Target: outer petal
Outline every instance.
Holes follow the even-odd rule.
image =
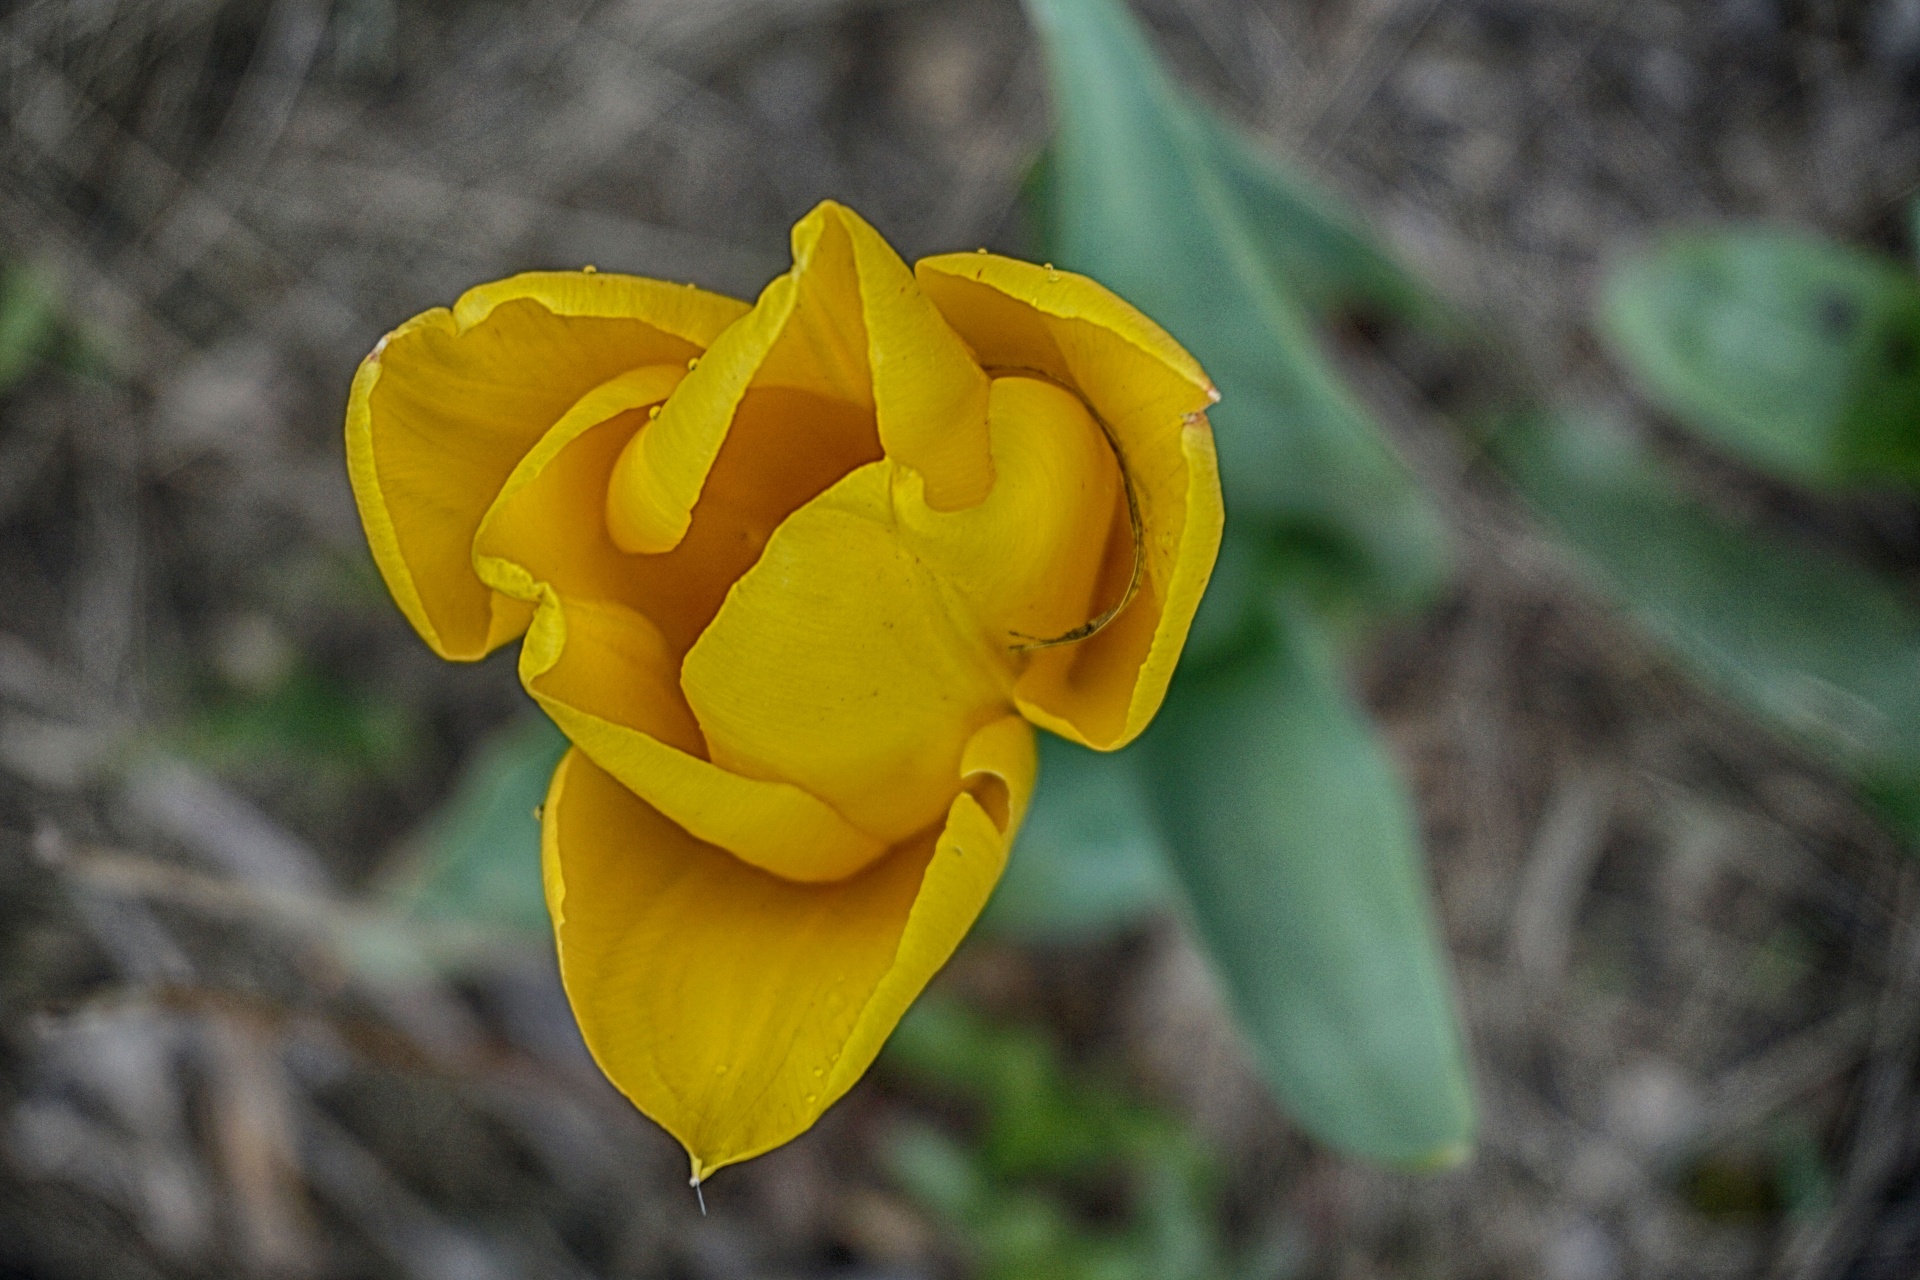
[[[920,285],[993,375],[1030,369],[1076,390],[1111,432],[1140,506],[1144,537],[1143,581],[1137,598],[1111,625],[1087,641],[1038,652],[1016,688],[1016,704],[1030,720],[1085,745],[1108,751],[1123,745],[1145,728],[1160,704],[1213,565],[1224,519],[1211,433],[1203,412],[1218,396],[1197,363],[1160,328],[1100,285],[1083,277],[988,254],[957,254],[924,259],[915,266]],[[1099,598],[1123,583],[1130,566],[1110,560]]]
[[[426,312],[389,333],[362,364],[350,394],[346,431],[350,476],[374,557],[396,601],[426,642],[445,658],[476,659],[524,630],[531,612],[524,603],[500,597],[474,576],[470,546],[480,519],[518,460],[583,392],[636,365],[663,362],[683,366],[747,309],[743,303],[686,286],[601,273],[531,273],[470,290],[452,308]]]
[[[741,776],[709,763],[704,741],[678,687],[680,645],[654,623],[649,611],[664,603],[669,626],[699,630],[724,591],[726,580],[709,581],[710,561],[734,553],[749,562],[758,546],[740,547],[742,525],[718,513],[670,557],[632,557],[614,548],[606,532],[599,501],[616,454],[644,418],[644,407],[663,398],[685,368],[652,366],[632,371],[587,393],[524,458],[507,481],[474,540],[474,565],[482,580],[503,594],[538,606],[519,661],[523,683],[556,723],[597,763],[680,825],[758,866],[795,879],[833,879],[850,873],[884,853],[886,844],[860,831],[824,802],[794,786]],[[784,469],[789,481],[810,486],[806,465]],[[772,520],[749,510],[744,520]]]
[[[687,1147],[696,1178],[784,1143],[805,1130],[862,1075],[913,998],[952,953],[996,883],[1033,785],[1032,730],[1010,717],[985,727],[970,744],[962,765],[986,803],[963,791],[951,804],[943,829],[909,842],[857,876],[829,885],[800,885],[764,874],[687,835],[575,750],[558,767],[543,814],[543,864],[563,980],[585,1038],[601,1068],[633,1102]]]
[[[921,294],[905,264],[869,225],[845,207],[826,201],[795,226],[791,237],[795,267],[766,288],[750,315],[719,339],[651,426],[629,446],[618,464],[606,503],[609,526],[618,545],[635,552],[669,551],[682,537],[747,388],[786,387],[874,411],[882,444],[889,455],[925,475],[930,501],[945,510],[978,502],[991,486],[992,472],[985,417],[987,380],[941,315]]]
[[[1013,675],[1010,655],[901,537],[894,523],[891,463],[865,465],[789,517],[775,532],[758,562],[741,578],[683,663],[681,682],[716,763],[749,776],[794,783],[831,804],[859,827],[887,841],[900,840],[938,820],[951,799],[956,768],[970,734],[1006,712]]]

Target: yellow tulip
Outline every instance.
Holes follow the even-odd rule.
[[[399,607],[437,654],[472,661],[524,633],[518,668],[525,687],[572,741],[543,806],[543,868],[563,979],[586,1042],[610,1080],[690,1151],[695,1179],[795,1138],[861,1076],[902,1014],[968,930],[998,879],[1036,780],[1032,725],[1106,751],[1136,737],[1160,704],[1217,551],[1223,513],[1205,408],[1218,396],[1196,362],[1151,321],[1089,279],[981,252],[925,258],[911,268],[855,213],[827,202],[793,229],[793,266],[751,305],[686,286],[588,271],[526,274],[478,288],[393,330],[364,362],[353,384],[346,428],[350,476],[374,557]]]

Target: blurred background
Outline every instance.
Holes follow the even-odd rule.
[[[751,296],[786,265],[787,227],[826,196],[857,207],[908,257],[975,246],[1042,252],[1023,191],[1050,132],[1044,61],[1015,0],[26,0],[0,18],[0,1277],[791,1278],[1903,1277],[1920,1274],[1920,887],[1912,860],[1826,765],[1691,679],[1598,595],[1451,421],[1462,383],[1504,376],[1600,406],[1662,444],[1694,494],[1883,573],[1910,597],[1920,574],[1920,510],[1910,496],[1816,497],[1675,436],[1596,340],[1590,316],[1605,264],[1666,227],[1760,218],[1907,258],[1907,207],[1920,180],[1920,4],[1906,0],[1142,0],[1134,7],[1183,85],[1355,205],[1391,249],[1491,338],[1467,351],[1421,342],[1359,313],[1327,328],[1326,352],[1438,501],[1455,564],[1439,600],[1373,635],[1352,674],[1413,794],[1476,1077],[1482,1136],[1468,1162],[1436,1174],[1383,1171],[1313,1144],[1275,1108],[1177,911],[1132,861],[1081,874],[1072,919],[1000,899],[869,1076],[807,1137],[689,1192],[684,1155],[602,1081],[577,1040],[531,900],[532,814],[556,746],[519,691],[508,652],[472,668],[434,660],[390,603],[366,552],[345,477],[340,420],[353,367],[388,327],[513,270],[597,265]]]

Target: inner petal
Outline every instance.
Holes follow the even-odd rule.
[[[859,466],[881,456],[872,413],[796,389],[768,388],[748,392],[695,511],[687,536],[670,552],[654,555],[623,553],[609,535],[602,510],[608,478],[625,445],[650,422],[648,409],[618,407],[538,456],[487,516],[474,548],[481,557],[517,564],[530,581],[547,582],[568,598],[617,602],[646,616],[659,628],[677,660],[712,619],[731,584],[754,563],[774,528],[798,507]]]
[[[540,603],[519,663],[526,687],[580,748],[639,795],[689,831],[768,871],[799,881],[842,877],[876,858],[887,846],[857,829],[822,800],[787,783],[740,776],[708,762],[706,742],[680,693],[680,658],[771,530],[788,512],[878,451],[870,415],[839,412],[809,396],[778,393],[750,397],[737,442],[722,464],[690,538],[671,556],[636,556],[619,551],[607,533],[600,500],[615,458],[685,371],[679,364],[631,371],[583,396],[517,468],[482,524],[472,550],[483,580],[518,600]]]
[[[887,455],[925,475],[929,500],[944,511],[970,505],[984,497],[992,481],[985,418],[987,379],[962,341],[923,294],[906,266],[875,230],[850,211],[829,201],[814,209],[793,230],[794,268],[768,285],[751,312],[720,335],[660,413],[657,423],[621,454],[605,497],[609,529],[616,543],[628,551],[658,553],[673,549],[684,536],[748,388],[791,387],[874,413]]]
[[[1122,478],[1113,449],[1081,399],[1065,389],[1034,377],[1000,377],[991,384],[988,414],[996,482],[985,502],[952,513],[935,510],[924,500],[918,475],[898,472],[895,503],[905,543],[971,606],[984,633],[1005,647],[1062,636],[1120,600],[1133,550]],[[1113,587],[1102,580],[1102,565],[1108,558],[1119,561],[1121,581]]]
[[[985,635],[968,606],[905,544],[895,524],[892,488],[896,467],[884,462],[861,468],[794,513],[775,531],[759,561],[741,577],[682,665],[682,685],[716,764],[750,776],[795,783],[832,804],[858,827],[884,840],[902,839],[940,819],[955,795],[963,749],[975,730],[1006,713],[1014,671],[1010,650]]]
[[[757,562],[775,529],[795,511],[853,470],[882,456],[872,413],[834,399],[795,389],[767,388],[747,391],[695,509],[687,534],[671,552],[628,556],[630,590],[679,654],[687,651],[718,613],[729,589]]]

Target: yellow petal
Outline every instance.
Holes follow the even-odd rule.
[[[1132,540],[1118,464],[1101,430],[1078,397],[1050,382],[1016,375],[992,381],[989,414],[996,481],[987,499],[975,506],[950,513],[937,511],[924,501],[919,476],[903,470],[895,479],[894,508],[906,547],[973,608],[984,635],[1004,648],[1069,633],[1121,598],[1126,582],[1111,588],[1109,597],[1095,600],[1103,563],[1111,557],[1130,570]]]
[[[915,266],[921,287],[994,376],[1030,369],[1075,390],[1112,435],[1139,504],[1144,536],[1141,586],[1135,600],[1111,625],[1088,640],[1035,653],[1016,690],[1016,704],[1031,721],[1093,748],[1108,750],[1123,745],[1143,729],[1159,707],[1213,565],[1224,518],[1211,433],[1203,410],[1218,397],[1198,364],[1159,327],[1098,284],[1081,276],[987,254],[956,254],[924,259]],[[1109,555],[1096,596],[1104,602],[1126,579],[1129,566]]]
[[[346,430],[350,477],[375,559],[397,603],[427,643],[444,657],[474,660],[523,631],[531,612],[526,603],[499,596],[476,577],[471,562],[472,539],[484,513],[521,457],[583,393],[626,370],[649,363],[685,364],[746,310],[743,303],[685,286],[601,273],[534,273],[475,288],[449,309],[426,311],[390,333],[360,367],[351,391]]]
[[[647,413],[685,374],[684,367],[647,366],[610,381],[584,395],[536,445],[507,479],[474,540],[475,570],[491,587],[516,599],[538,600],[531,583],[547,582],[565,597],[616,601],[647,616],[666,635],[677,660],[711,620],[732,583],[753,564],[774,528],[794,510],[852,470],[879,456],[871,422],[850,408],[801,392],[773,389],[750,391],[703,494],[687,537],[669,553],[639,556],[620,551],[607,532],[602,502],[616,458],[648,420]]]
[[[970,784],[991,783],[986,805],[964,790],[953,800],[941,829],[907,842],[857,876],[829,885],[801,885],[760,872],[689,836],[575,750],[556,771],[543,814],[543,867],[565,988],[595,1060],[625,1095],[687,1147],[696,1179],[787,1142],[805,1130],[862,1075],[907,1007],[951,954],[992,892],[1031,791],[1035,763],[1030,729],[1011,717],[983,728],[963,756]]]
[[[586,394],[527,455],[502,487],[474,542],[475,570],[496,590],[539,606],[520,657],[520,675],[529,691],[569,737],[605,768],[679,824],[764,869],[801,880],[833,879],[849,874],[885,852],[886,843],[862,832],[825,803],[794,786],[736,775],[713,765],[678,685],[681,644],[652,620],[654,610],[690,638],[713,612],[727,584],[706,572],[730,556],[742,569],[757,550],[740,522],[776,523],[753,503],[780,480],[757,485],[734,475],[732,444],[710,498],[702,502],[696,534],[668,557],[634,557],[618,551],[607,536],[598,499],[619,450],[644,418],[643,407],[662,396],[685,369],[654,366],[633,371]],[[740,458],[773,465],[785,482],[810,487],[809,470],[838,465],[833,457],[793,458],[785,443],[808,440],[803,433],[776,430],[785,420],[777,394],[740,435]],[[754,450],[763,431],[773,439],[765,456]]]
[[[473,571],[489,588],[517,600],[537,604],[539,582],[576,597],[619,601],[643,610],[645,597],[632,581],[633,558],[620,552],[606,535],[596,496],[603,491],[617,449],[644,420],[644,410],[661,402],[686,374],[684,364],[655,364],[634,368],[585,392],[527,452],[499,488],[472,538]]]
[[[520,672],[524,685],[572,742],[594,761],[680,826],[748,863],[796,882],[837,881],[877,860],[888,844],[855,826],[829,804],[796,785],[742,775],[703,758],[701,738],[675,683],[676,665],[665,642],[643,616],[615,605],[567,600],[552,595],[536,615],[521,655]]]
[[[910,271],[870,226],[849,210],[827,201],[792,230],[793,269],[767,286],[750,314],[720,338],[650,426],[632,442],[620,459],[607,499],[607,520],[618,546],[637,552],[666,552],[680,541],[748,388],[792,388],[876,414],[879,436],[889,456],[924,473],[930,501],[945,510],[978,502],[993,483],[985,417],[987,381],[955,333],[921,294]]]
[[[894,527],[890,488],[894,467],[884,460],[861,468],[789,517],[774,533],[760,559],[739,581],[683,663],[681,682],[717,765],[748,776],[793,783],[826,801],[860,828],[888,842],[901,839],[937,820],[947,807],[962,750],[971,734],[1006,711],[1013,674],[1010,652],[982,630],[968,608],[904,542]]]

